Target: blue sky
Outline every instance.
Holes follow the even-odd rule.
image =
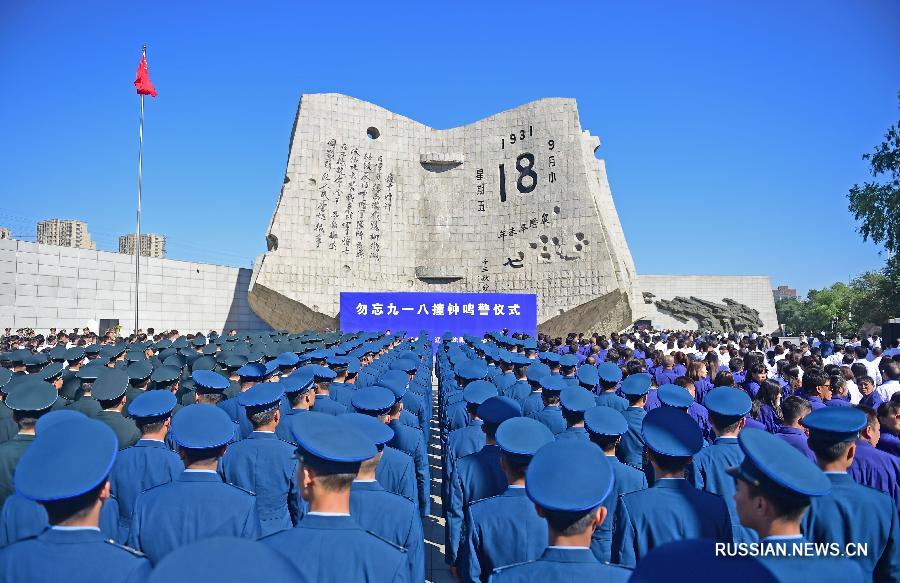
[[[143,230],[167,234],[169,257],[247,266],[265,247],[263,237],[281,186],[293,118],[301,93],[345,92],[438,128],[455,127],[544,96],[576,97],[583,127],[600,137],[615,200],[639,273],[767,274],[804,292],[882,265],[876,246],[862,242],[846,209],[846,189],[868,177],[861,154],[872,149],[898,117],[897,92],[900,88],[900,4],[893,0],[766,2],[547,2],[362,3],[348,2],[0,2],[0,221],[17,235],[34,237],[34,221],[54,216],[85,219],[100,248],[115,249],[117,235],[134,229],[138,106],[132,83],[142,44],[149,44],[150,74],[161,96],[146,103]]]

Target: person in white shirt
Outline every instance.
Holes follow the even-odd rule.
[[[854,350],[856,359],[853,361],[853,365],[858,362],[864,364],[868,371],[868,376],[871,376],[875,381],[877,386],[882,383],[882,377],[877,365],[867,359],[868,349],[862,346],[857,346]]]
[[[885,375],[888,380],[882,384],[878,385],[876,390],[884,401],[890,400],[892,396],[900,390],[900,363],[894,362],[893,361],[885,365]]]

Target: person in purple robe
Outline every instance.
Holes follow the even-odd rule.
[[[805,455],[812,461],[816,461],[815,455],[807,445],[807,431],[800,423],[802,419],[812,411],[809,402],[798,396],[792,396],[781,403],[782,417],[782,422],[773,435],[785,441]]]
[[[880,438],[877,443],[876,448],[891,454],[900,459],[900,400],[899,393],[895,393],[891,400],[881,405],[877,411],[878,420],[880,424]]]
[[[896,508],[900,511],[900,459],[875,447],[880,437],[880,425],[876,412],[870,408],[863,406],[858,406],[867,416],[867,424],[860,433],[860,437],[857,441],[857,448],[856,455],[847,473],[856,481],[861,484],[884,492],[893,499]]]

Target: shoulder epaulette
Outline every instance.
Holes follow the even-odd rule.
[[[523,562],[515,563],[494,568],[491,575],[498,574],[505,570],[523,565],[534,562],[535,561],[525,561]]]
[[[226,484],[244,492],[253,496],[256,496],[255,492],[249,490],[229,482],[223,482]]]
[[[407,552],[406,548],[391,541],[369,530],[366,530],[367,533],[389,545],[394,548],[404,553]]]
[[[110,545],[117,548],[128,552],[136,557],[142,558],[146,558],[146,555],[140,551],[129,546],[120,544],[111,539],[106,539],[105,542]]]

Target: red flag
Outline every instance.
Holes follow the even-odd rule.
[[[157,93],[149,77],[148,65],[145,54],[143,55],[138,67],[136,78],[134,82],[138,94],[143,95],[151,95],[152,97],[156,97]]]

